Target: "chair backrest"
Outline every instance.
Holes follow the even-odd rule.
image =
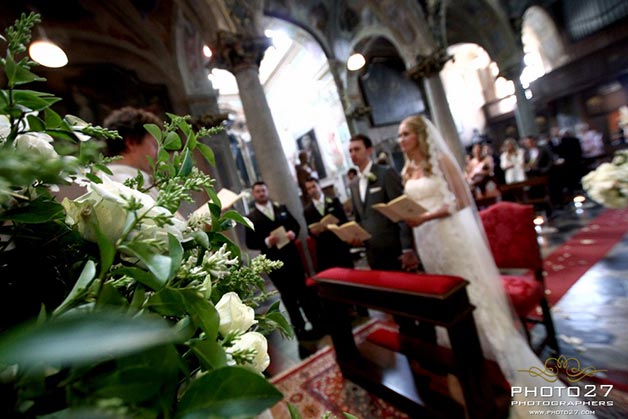
[[[316,244],[316,240],[309,236],[307,236],[306,240],[306,244],[308,252],[309,252],[310,258],[314,272],[312,274],[318,271],[317,259]],[[303,266],[307,270],[308,264],[304,249],[303,250],[303,245],[302,240],[298,239],[294,241],[299,252]]]
[[[499,202],[479,212],[485,230],[494,259],[498,268],[523,268],[532,269],[536,272],[542,271],[543,265],[535,227],[533,223],[534,215],[534,208],[530,205],[525,205],[509,202]]]

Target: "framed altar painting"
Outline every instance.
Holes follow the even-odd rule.
[[[308,162],[310,166],[317,174],[319,180],[327,177],[327,175],[322,156],[316,137],[314,129],[312,129],[296,139],[298,151],[306,151],[308,154]]]

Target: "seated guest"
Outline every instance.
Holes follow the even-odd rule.
[[[472,190],[475,194],[476,188],[480,195],[484,195],[486,190],[486,186],[491,177],[492,171],[492,156],[487,156],[482,153],[482,146],[479,142],[473,145],[471,152],[471,156],[467,162],[466,171],[466,178]]]
[[[336,234],[327,230],[326,226],[309,227],[309,233],[316,241],[317,271],[321,271],[333,267],[342,267],[353,268],[353,262],[349,250],[348,244],[338,238]],[[340,225],[348,221],[347,217],[340,201],[335,197],[327,197],[323,194],[317,179],[312,177],[305,180],[306,188],[311,201],[304,209],[304,216],[309,226],[320,221],[326,214],[331,214],[339,220],[336,224]]]
[[[153,124],[161,126],[161,120],[152,113],[141,109],[130,107],[124,107],[112,112],[104,121],[103,126],[111,130],[116,130],[123,139],[107,139],[106,156],[120,156],[121,158],[107,165],[112,172],[111,179],[122,183],[141,174],[144,180],[144,187],[147,188],[153,184],[152,174],[153,170],[152,164],[157,158],[158,145],[156,139],[144,129],[144,124]],[[154,188],[150,188],[147,193],[155,199],[158,191]]]

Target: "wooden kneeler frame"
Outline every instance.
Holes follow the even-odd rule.
[[[332,268],[319,273],[314,277],[323,306],[328,330],[332,336],[337,362],[344,376],[415,417],[454,418],[499,418],[507,416],[507,403],[494,390],[495,378],[489,377],[472,314],[474,307],[469,301],[466,289],[468,281],[452,276],[357,270],[344,268]],[[415,320],[447,329],[452,348],[443,348],[431,343],[420,342],[420,345],[403,345],[405,349],[400,353],[367,341],[357,346],[353,336],[349,307],[360,306]],[[461,386],[466,407],[451,398],[427,389],[428,377],[414,374],[411,364],[413,359],[434,359],[440,350],[447,354],[445,364],[451,373],[457,376]],[[412,354],[407,351],[418,347],[428,352]],[[416,337],[410,337],[406,342],[417,341]]]

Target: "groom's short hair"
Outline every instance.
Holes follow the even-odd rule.
[[[362,141],[366,149],[374,147],[373,146],[372,140],[367,136],[363,134],[357,134],[350,139],[351,143],[353,141]]]

